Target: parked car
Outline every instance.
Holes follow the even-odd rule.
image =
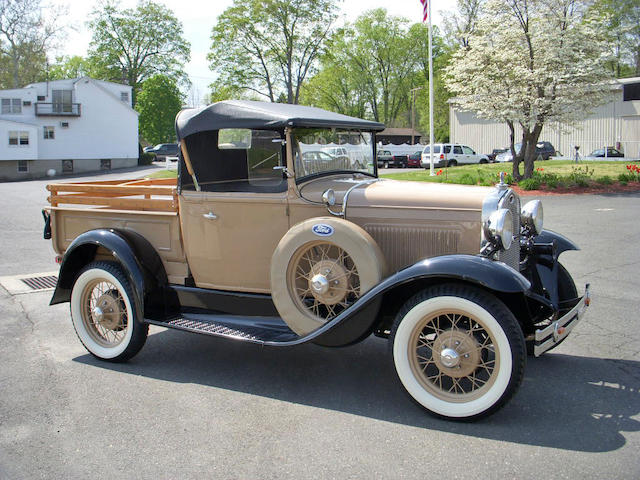
[[[400,168],[407,168],[408,164],[408,155],[406,154],[395,154],[394,153],[392,162],[389,166]]]
[[[486,155],[488,157],[490,162],[492,163],[496,161],[496,157],[497,155],[505,152],[508,151],[508,148],[498,148],[492,150],[492,153]]]
[[[421,163],[422,150],[420,150],[413,153],[408,156],[407,166],[410,168],[418,168],[421,166],[420,161]]]
[[[249,101],[226,101],[178,113],[175,126],[181,143],[179,177],[141,182],[94,181],[87,185],[48,184],[50,205],[44,210],[44,237],[51,240],[61,266],[51,305],[70,302],[71,322],[80,341],[95,358],[111,362],[127,361],[143,348],[151,325],[255,344],[267,348],[290,348],[307,343],[328,347],[349,346],[374,335],[388,340],[392,366],[404,388],[418,404],[439,417],[470,420],[495,413],[511,399],[524,379],[527,352],[538,356],[562,343],[581,319],[589,303],[588,285],[580,295],[570,274],[558,261],[562,253],[579,248],[564,236],[544,229],[542,202],[534,199],[522,205],[519,194],[501,179],[494,188],[379,179],[374,166],[375,136],[385,125],[305,106]],[[330,156],[316,154],[337,135],[349,136],[365,157],[366,171],[336,169]],[[550,407],[542,402],[527,404],[524,414],[536,418]],[[221,140],[222,132],[244,137],[248,141],[231,144]],[[357,382],[388,381],[386,369]],[[359,348],[363,354],[378,355],[380,350],[370,343]],[[540,369],[535,373],[542,384],[546,375],[571,374]],[[268,361],[232,354],[238,359],[228,363]],[[251,365],[238,365],[228,376],[251,370]],[[301,348],[298,356],[317,354],[317,348]],[[302,166],[307,159],[317,167],[308,173]],[[572,405],[553,406],[558,416]],[[125,370],[135,374],[142,364],[134,364]],[[546,369],[564,363],[560,355]],[[96,368],[86,368],[85,375],[97,375]],[[164,342],[154,342],[154,348],[168,348]],[[309,377],[300,388],[313,388]],[[172,365],[186,360],[181,356],[174,357]]]
[[[548,160],[552,156],[554,156],[558,154],[554,147],[550,142],[546,141],[541,141],[536,144],[536,148],[535,152],[536,156],[536,159]],[[506,148],[504,152],[497,155],[496,158],[496,162],[513,162],[513,157],[511,153],[510,148]],[[515,152],[520,152],[522,147],[522,143],[518,143],[514,145]]]
[[[148,150],[147,153],[151,153],[155,155],[157,161],[165,160],[167,156],[177,156],[179,149],[179,145],[175,143],[165,143],[156,145]]]
[[[472,149],[466,145],[446,143],[444,144],[433,144],[433,154],[430,155],[430,146],[426,145],[422,152],[421,165],[425,168],[430,168],[431,157],[433,157],[434,165],[437,168],[451,166],[455,166],[459,164],[467,164],[488,163],[489,159],[486,155],[478,154]]]
[[[394,160],[393,156],[390,151],[386,150],[377,150],[377,162],[378,168],[389,168],[389,166],[393,164]]]
[[[606,156],[604,148],[595,150],[588,155],[591,157],[602,158],[606,157],[607,158],[611,157],[612,158],[624,158],[624,153],[620,151],[613,147],[606,147]]]

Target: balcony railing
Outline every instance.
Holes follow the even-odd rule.
[[[77,103],[47,103],[37,102],[35,105],[35,114],[38,116],[63,116],[67,117],[72,116],[76,117],[81,115],[81,104]]]

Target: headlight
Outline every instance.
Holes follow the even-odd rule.
[[[539,200],[533,200],[524,205],[521,210],[521,218],[523,225],[527,226],[533,230],[533,232],[537,235],[541,233],[543,226],[543,211],[542,202]]]
[[[498,209],[490,214],[490,215],[483,227],[485,236],[489,241],[496,244],[500,248],[507,250],[510,248],[513,240],[513,221],[511,212],[507,209]]]

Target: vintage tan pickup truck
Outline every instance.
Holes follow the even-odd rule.
[[[542,204],[536,200],[522,205],[519,196],[502,181],[494,188],[396,181],[377,178],[376,135],[384,125],[308,107],[245,101],[227,101],[179,113],[175,124],[181,148],[178,179],[50,184],[50,206],[45,209],[45,230],[61,260],[59,279],[51,303],[70,302],[72,321],[79,338],[90,353],[107,361],[124,361],[137,354],[145,342],[150,324],[271,346],[292,346],[310,341],[327,347],[357,343],[372,334],[389,339],[390,351],[399,380],[411,397],[428,411],[441,417],[471,419],[493,413],[510,399],[522,381],[527,351],[538,356],[563,341],[578,321],[589,302],[588,289],[581,295],[557,257],[564,251],[578,248],[566,238],[542,228]]]

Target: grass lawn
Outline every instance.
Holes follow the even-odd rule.
[[[157,171],[145,177],[146,178],[176,178],[177,176],[177,169],[174,169],[170,170],[163,170]]]
[[[526,190],[536,190],[543,186],[547,189],[551,189],[567,187],[584,187],[595,184],[608,185],[618,182],[624,186],[629,182],[640,182],[640,171],[631,172],[626,168],[631,162],[609,161],[590,161],[577,163],[567,160],[549,160],[535,162],[534,178],[519,182],[519,186]],[[500,172],[504,170],[507,174],[507,183],[514,184],[511,174],[512,163],[489,164],[458,166],[449,168],[435,169],[436,175],[431,177],[429,170],[421,169],[404,169],[391,173],[385,173],[383,177],[401,180],[492,186],[498,182]],[[156,171],[147,178],[175,178],[177,174],[177,169]]]
[[[609,161],[591,161],[576,163],[566,160],[535,161],[534,182],[529,183],[545,184],[552,188],[559,186],[580,185],[591,182],[608,184],[617,181],[633,181],[633,175],[625,179],[618,178],[622,175],[626,176],[630,175],[627,165],[631,162]],[[507,172],[509,183],[513,183],[511,176],[512,163],[495,163],[491,164],[457,166],[449,168],[435,169],[436,175],[431,177],[429,170],[422,169],[406,170],[384,174],[386,178],[404,180],[477,185],[494,185],[498,180],[500,171]],[[638,181],[638,175],[635,175],[635,181]],[[521,173],[524,167],[521,165]]]

